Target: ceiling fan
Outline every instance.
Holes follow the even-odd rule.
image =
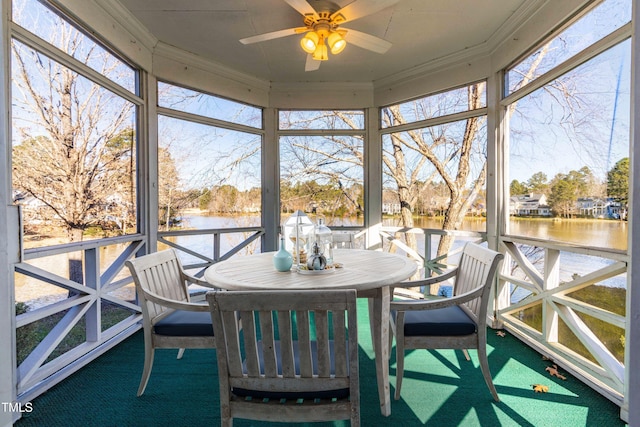
[[[329,50],[333,54],[338,54],[343,50],[348,42],[356,46],[378,53],[383,54],[391,47],[391,43],[380,38],[359,31],[340,27],[344,23],[355,20],[382,10],[396,3],[400,0],[356,0],[341,9],[331,1],[315,1],[318,7],[314,9],[307,0],[283,0],[288,4],[303,15],[304,26],[285,29],[240,39],[239,41],[244,44],[250,44],[298,34],[306,33],[301,40],[301,47],[308,54],[304,71],[313,71],[319,68],[321,61],[327,60]]]

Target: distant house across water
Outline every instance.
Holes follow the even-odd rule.
[[[576,200],[576,211],[580,217],[608,219],[617,219],[624,218],[625,214],[625,210],[621,203],[611,198],[587,197],[581,197]],[[510,215],[515,216],[520,216],[551,217],[553,213],[551,208],[547,203],[547,197],[543,194],[537,194],[533,193],[529,194],[510,196]]]
[[[511,196],[510,201],[510,215],[517,216],[535,216],[548,217],[552,216],[551,208],[547,204],[547,197],[543,194],[530,193],[532,194]]]
[[[581,216],[597,218],[620,219],[623,212],[623,209],[620,202],[616,201],[612,198],[607,198],[587,197],[585,198],[578,198],[577,203],[579,213]]]

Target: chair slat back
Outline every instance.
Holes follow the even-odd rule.
[[[470,242],[465,245],[458,269],[454,286],[454,295],[459,295],[473,290],[479,287],[485,287],[484,294],[490,292],[492,278],[498,263],[504,255],[489,249]],[[483,304],[487,302],[488,298],[479,297],[464,304],[470,312],[477,318],[481,315]]]
[[[347,249],[351,249],[355,248],[355,238],[353,233],[349,233],[339,232],[338,233],[334,232],[332,235],[332,242],[334,248]]]
[[[181,273],[181,267],[174,249],[170,249],[149,254],[143,257],[127,261],[132,274],[141,303],[144,309],[148,310],[149,318],[153,319],[167,311],[167,307],[158,305],[149,301],[145,298],[146,293],[151,292],[166,298],[178,301],[189,302],[189,296],[187,285],[183,279]]]
[[[228,377],[228,386],[268,392],[302,392],[339,389],[349,387],[349,381],[357,383],[357,352],[356,295],[354,290],[332,291],[265,291],[211,292],[206,295],[211,308],[216,341],[219,373],[221,385],[224,377]],[[239,314],[242,320],[242,330],[235,320]]]

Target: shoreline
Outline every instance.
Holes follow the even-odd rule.
[[[563,219],[559,221],[548,218],[535,218],[509,217],[515,228],[515,235],[525,238],[537,237],[533,234],[544,235],[538,238],[567,241],[584,239],[583,243],[571,242],[596,247],[598,241],[604,250],[610,246],[626,246],[627,240],[622,237],[626,235],[627,221],[581,218]],[[66,297],[68,293],[66,289],[48,284],[19,273],[14,273],[14,298],[16,302],[23,302],[33,309],[50,304]],[[240,226],[236,223],[243,221],[253,221],[257,215],[252,214],[240,215],[216,215],[194,208],[184,210],[182,214],[189,217],[184,219],[192,220],[193,224],[184,223],[194,229],[207,229]],[[63,254],[31,260],[30,264],[61,277],[68,277],[60,257],[67,256]],[[28,241],[25,235],[25,249],[45,247],[60,244],[60,237],[54,237],[49,233],[50,237]],[[118,244],[105,247],[99,258],[106,265],[119,254]],[[418,217],[416,228],[437,228],[438,220],[431,217]],[[570,258],[580,260],[564,266],[572,272],[580,272],[575,264],[590,264],[594,262],[592,258],[583,258],[575,255]],[[471,225],[463,228],[472,230],[479,224],[484,223],[484,218],[470,217]],[[225,240],[223,244],[228,245],[233,243]],[[589,241],[589,239],[597,239],[596,243]],[[87,236],[87,241],[96,239]],[[386,217],[386,222],[394,217]],[[624,249],[612,247],[614,249]]]

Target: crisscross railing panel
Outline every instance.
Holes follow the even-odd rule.
[[[140,309],[135,300],[135,292],[123,289],[132,283],[130,277],[123,272],[124,262],[145,246],[141,235],[126,236],[30,249],[25,250],[22,261],[14,266],[15,274],[35,288],[44,284],[49,287],[40,291],[47,298],[38,304],[32,304],[29,310],[16,316],[17,336],[36,342],[28,352],[19,356],[17,371],[17,391],[19,401],[28,401],[88,363],[139,329]],[[81,256],[83,276],[80,283],[53,271],[62,259],[66,260],[72,254]],[[118,314],[106,321],[103,311],[108,305]],[[51,260],[49,269],[34,264],[47,259]],[[107,249],[114,254],[107,258],[100,255]],[[36,330],[44,330],[45,334],[40,339],[36,334]]]
[[[145,249],[144,237],[140,235],[129,235],[25,250],[22,261],[15,265],[16,276],[21,276],[33,286],[46,285],[55,296],[16,317],[16,325],[18,333],[31,333],[28,329],[37,323],[47,322],[50,330],[19,360],[18,373],[18,401],[27,402],[79,369],[139,329],[141,324],[141,309],[136,300],[132,280],[123,263]],[[264,234],[264,229],[259,227],[199,230],[180,230],[159,233],[159,241],[201,261],[185,265],[186,268],[203,270],[210,265],[245,250]],[[59,260],[74,254],[80,254],[83,274],[82,283],[70,279],[54,269],[40,266],[40,261],[50,259],[54,261],[48,263],[58,268]],[[179,236],[211,236],[211,257],[205,255],[206,251],[192,249],[175,241]],[[107,324],[102,312],[107,305],[123,313],[115,320]],[[225,242],[223,236],[236,233],[242,236],[239,242]],[[85,340],[78,343],[77,335],[69,339],[70,333],[81,328]],[[75,341],[72,348],[60,347],[64,342]],[[108,259],[103,255],[107,250],[109,254]]]
[[[195,276],[200,277],[205,269],[214,263],[225,260],[244,250],[251,252],[259,249],[254,247],[259,238],[264,235],[265,231],[263,227],[238,227],[234,228],[201,229],[193,230],[175,230],[158,232],[158,242],[174,248],[192,260],[185,260],[181,257],[184,270],[197,270]],[[202,245],[190,245],[185,241],[194,236],[211,238]],[[230,240],[232,235],[239,235],[240,240],[228,241],[222,241],[225,236]]]
[[[463,245],[452,249],[446,254],[431,258],[434,237],[452,236],[456,239],[470,241],[477,243],[481,243],[486,241],[486,233],[482,232],[418,228],[414,228],[383,226],[379,228],[379,233],[383,241],[383,246],[386,246],[389,251],[402,251],[421,265],[424,269],[423,277],[430,277],[432,273],[441,274],[449,267],[443,260],[456,257],[460,255],[463,249]],[[403,236],[407,234],[413,234],[421,237],[418,247],[414,249],[408,246]]]
[[[496,320],[516,336],[551,359],[559,366],[592,386],[617,404],[622,404],[624,385],[624,333],[626,321],[624,307],[628,255],[624,251],[579,246],[536,239],[505,236],[500,240],[507,255],[496,291]],[[572,273],[567,265],[568,256],[590,256],[595,261],[581,266],[584,271]],[[622,341],[622,350],[618,346],[615,341]],[[619,298],[623,304],[617,304],[615,298]],[[601,295],[598,299],[588,295]]]

